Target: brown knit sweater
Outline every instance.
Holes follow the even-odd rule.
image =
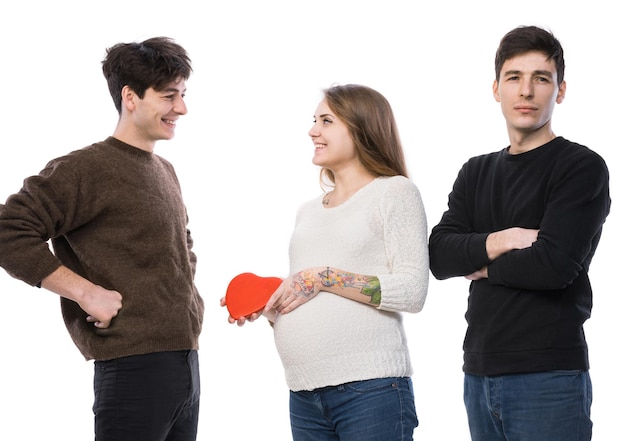
[[[0,205],[0,264],[10,275],[34,286],[63,264],[94,283],[122,293],[123,307],[108,329],[98,329],[86,321],[87,314],[73,301],[61,298],[63,317],[70,335],[85,359],[105,360],[125,356],[161,351],[197,349],[204,309],[203,302],[194,283],[196,261],[187,224],[187,216],[178,181],[172,165],[158,155],[141,150],[111,137],[105,140],[51,161],[40,174],[26,179],[21,190],[8,198],[5,205]],[[54,255],[47,244],[50,238],[53,246]]]

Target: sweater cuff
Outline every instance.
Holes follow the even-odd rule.
[[[481,268],[488,265],[490,262],[487,252],[486,245],[486,241],[489,233],[479,233],[473,235],[470,239],[468,246],[468,253],[470,260],[474,265],[475,267],[479,267]]]

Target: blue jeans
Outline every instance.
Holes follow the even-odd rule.
[[[105,361],[94,362],[94,387],[95,397],[93,409],[95,417],[95,432],[97,441],[195,441],[198,422],[200,389],[198,355],[194,349],[185,351],[161,352],[126,357]]]
[[[410,378],[386,378],[353,382],[307,391],[290,392],[290,416],[293,441],[408,441],[413,440],[412,434],[418,423],[415,406],[412,382]]]
[[[590,417],[592,397],[592,386],[588,371],[572,370],[557,371],[497,376],[489,377],[466,374],[464,382],[464,397],[472,441],[590,441],[592,434],[592,423]]]

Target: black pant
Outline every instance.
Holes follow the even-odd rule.
[[[93,409],[95,417],[95,429],[96,441],[195,441],[198,423],[200,387],[198,359],[197,351],[162,352],[120,358],[108,361],[97,361],[94,365],[94,389],[95,397]]]

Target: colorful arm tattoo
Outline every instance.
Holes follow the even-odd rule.
[[[305,272],[300,272],[294,275],[293,279],[294,285],[295,294],[307,298],[313,294],[315,290],[314,281],[314,276],[312,272],[308,271],[303,271]]]
[[[374,276],[359,276],[355,274],[347,272],[332,272],[328,266],[327,269],[319,274],[322,285],[326,287],[330,287],[353,288],[359,290],[361,294],[369,297],[369,304],[380,305],[381,299],[381,293],[380,282],[378,278]]]

